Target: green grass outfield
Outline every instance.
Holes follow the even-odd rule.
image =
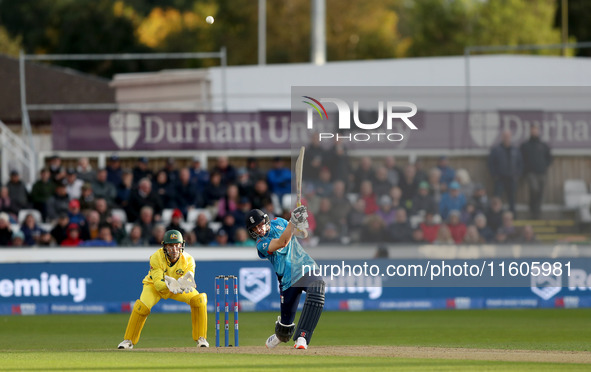
[[[275,313],[240,313],[240,341],[243,348],[200,351],[191,340],[190,314],[151,314],[144,328],[140,342],[133,351],[115,350],[122,338],[129,314],[84,315],[14,316],[0,317],[0,370],[24,371],[33,370],[69,371],[80,370],[225,370],[240,371],[273,370],[278,371],[301,370],[476,370],[590,370],[591,363],[591,309],[537,309],[532,310],[397,311],[393,312],[328,312],[323,314],[311,345],[308,351],[293,350],[290,343],[269,351],[261,347],[274,328]],[[473,357],[473,349],[497,349],[491,357]],[[209,342],[215,344],[213,314],[209,314]],[[536,355],[542,360],[546,354],[560,356],[560,362],[537,362]],[[381,352],[363,356],[364,347],[372,345]],[[533,360],[517,361],[528,350],[534,350]],[[459,350],[438,348],[463,348],[472,350]],[[360,351],[348,356],[348,350]]]

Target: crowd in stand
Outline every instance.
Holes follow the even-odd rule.
[[[77,167],[65,169],[59,156],[52,156],[29,191],[16,171],[11,171],[9,180],[0,190],[0,246],[136,246],[159,245],[166,230],[176,229],[182,232],[189,245],[211,246],[222,245],[254,245],[245,228],[245,215],[252,208],[262,209],[272,217],[279,215],[288,218],[291,206],[284,202],[284,196],[292,192],[292,174],[281,158],[274,158],[271,169],[261,169],[256,158],[248,158],[246,167],[236,168],[224,157],[219,157],[211,170],[203,169],[199,158],[195,158],[189,167],[177,167],[173,158],[167,160],[165,167],[154,172],[147,158],[139,158],[133,169],[122,169],[119,157],[113,154],[104,169],[93,170],[86,158],[79,159]],[[489,197],[484,185],[472,182],[467,170],[453,168],[443,155],[434,168],[424,170],[420,161],[400,167],[393,156],[376,158],[362,157],[354,167],[345,148],[339,143],[329,149],[322,148],[316,140],[307,147],[304,166],[304,203],[309,209],[310,236],[308,243],[346,244],[351,243],[432,243],[436,244],[527,243],[536,242],[532,227],[515,228],[513,204],[507,211],[499,197]],[[40,217],[35,219],[35,213],[27,213],[20,224],[18,220],[20,212],[31,208],[39,212]],[[173,212],[164,218],[167,210]]]

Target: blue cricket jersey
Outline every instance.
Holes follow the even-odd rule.
[[[271,240],[279,238],[286,228],[289,222],[282,218],[274,218],[270,223],[270,230],[265,236],[258,239],[256,245],[259,257],[270,261],[278,277],[283,291],[289,288],[305,274],[310,273],[306,267],[306,273],[303,272],[303,266],[307,265],[312,268],[316,266],[315,262],[304,250],[294,235],[286,247],[271,253],[268,250]]]

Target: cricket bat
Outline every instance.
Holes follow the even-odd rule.
[[[295,167],[296,187],[296,207],[300,207],[301,205],[302,185],[302,181],[303,163],[305,152],[305,148],[303,145],[300,149],[299,155],[296,161]],[[308,232],[305,230],[302,231],[298,230],[303,236],[305,239],[308,235]]]

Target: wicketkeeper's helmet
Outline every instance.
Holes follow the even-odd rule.
[[[165,232],[162,243],[161,242],[162,246],[167,254],[165,245],[168,244],[172,244],[181,243],[182,245],[182,251],[180,252],[184,251],[185,243],[184,239],[181,233],[177,230],[169,230]]]
[[[254,240],[258,239],[259,235],[255,232],[252,229],[259,225],[263,220],[266,224],[270,225],[270,219],[267,214],[259,209],[254,209],[247,213],[246,220],[246,226],[249,234]]]

